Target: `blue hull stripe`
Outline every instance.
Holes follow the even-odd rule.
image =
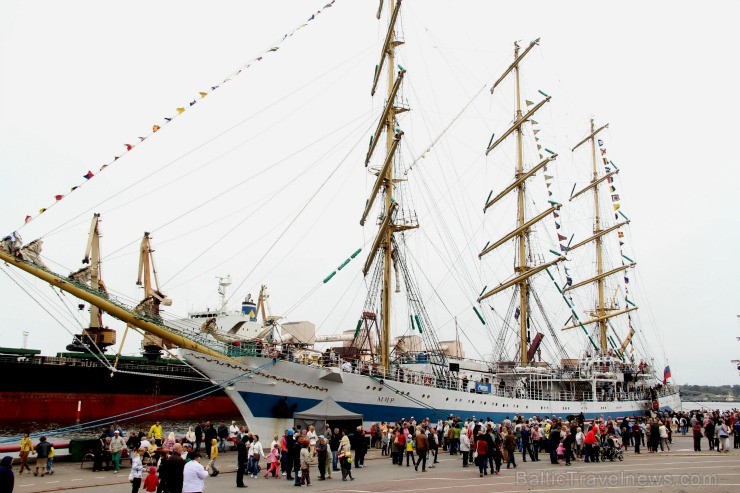
[[[470,417],[474,413],[470,410],[450,409],[440,409],[436,411],[421,407],[411,407],[388,404],[376,404],[345,402],[338,401],[339,405],[352,412],[362,414],[365,422],[395,421],[413,416],[418,420],[428,417],[433,420],[446,417],[450,414],[464,418]],[[246,403],[255,418],[276,418],[276,409],[284,396],[240,391],[239,393]],[[515,414],[520,413],[527,418],[534,415],[547,416],[547,412],[531,413],[522,412],[518,410],[513,410],[509,412],[495,411],[480,411],[475,413],[476,419],[485,419],[490,417],[494,422],[500,422],[508,417],[512,418]],[[305,398],[288,397],[287,402],[289,417],[295,412],[302,412],[318,404],[321,400]],[[594,418],[601,417],[602,413],[585,413],[586,418]],[[629,415],[643,415],[640,410],[623,413]],[[668,406],[662,410],[671,410]],[[575,412],[571,414],[579,414]]]

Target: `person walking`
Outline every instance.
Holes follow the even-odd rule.
[[[559,428],[555,422],[551,426],[550,433],[548,439],[548,449],[550,454],[551,464],[558,464],[557,453],[557,449],[560,443],[561,439],[561,433]]]
[[[21,475],[26,469],[30,474],[31,470],[28,464],[28,459],[29,455],[35,453],[34,447],[28,433],[24,433],[20,443],[20,450],[19,455],[21,460],[20,463],[20,469],[18,474]]]
[[[338,456],[341,464],[342,480],[346,482],[348,477],[352,480],[354,480],[351,473],[351,447],[349,439],[343,431],[342,433],[342,437],[339,445]]]
[[[162,445],[163,433],[161,424],[158,420],[154,425],[151,426],[148,435],[158,447]]]
[[[338,456],[338,451],[341,439],[339,428],[335,428],[329,441],[329,446],[332,452],[332,471],[337,472],[339,471]]]
[[[50,443],[47,441],[45,436],[41,436],[39,443],[35,446],[35,451],[37,455],[35,471],[34,476],[39,476],[39,470],[40,468],[42,478],[45,474],[47,460],[52,447]]]
[[[166,458],[167,464],[166,469],[168,493],[182,493],[185,461],[182,457],[182,446],[180,443],[176,443],[173,447],[172,453]]]
[[[367,439],[364,431],[361,426],[358,426],[356,431],[350,439],[351,446],[354,452],[354,457],[353,461],[355,467],[360,468],[364,467],[364,458],[368,449]]]
[[[252,443],[249,449],[249,457],[251,460],[248,466],[247,474],[252,473],[253,478],[256,478],[260,468],[259,463],[261,458],[265,457],[263,447],[259,440],[259,435],[254,435]]]
[[[633,429],[633,435],[635,450],[635,454],[640,454],[640,446],[642,442],[644,445],[644,438],[643,429],[640,422],[634,424]]]
[[[278,479],[280,475],[280,464],[281,452],[279,443],[275,443],[266,458],[266,460],[269,465],[265,473],[264,478],[267,479],[271,472],[273,474],[275,479]]]
[[[478,464],[480,477],[487,475],[488,461],[487,457],[488,453],[488,445],[484,437],[484,432],[481,430],[479,430],[475,448],[476,453],[475,462],[477,466]]]
[[[247,467],[248,457],[248,449],[246,444],[247,436],[248,435],[244,435],[241,440],[237,444],[237,461],[236,482],[236,486],[240,488],[246,487],[243,480],[244,476],[245,468]]]
[[[719,441],[719,446],[718,444],[717,450],[719,453],[723,452],[728,453],[727,443],[729,436],[729,430],[726,425],[723,419],[720,419],[718,424],[716,428],[716,435]]]
[[[573,449],[575,444],[575,438],[576,434],[574,432],[570,432],[564,425],[563,429],[562,434],[564,434],[563,442],[564,452],[564,457],[566,466],[571,466],[571,459],[575,460],[575,457],[573,453]]]
[[[227,449],[227,440],[229,436],[229,429],[222,421],[219,425],[217,432],[217,436],[219,440],[218,449],[219,447],[219,452],[225,452]]]
[[[209,476],[206,465],[205,468],[201,463],[201,457],[199,453],[195,452],[191,452],[189,455],[190,461],[185,464],[183,471],[183,478],[182,493],[202,493],[204,489],[204,479]]]
[[[325,474],[326,470],[327,456],[327,444],[324,435],[320,435],[317,440],[316,447],[316,455],[318,463],[318,480],[322,481],[326,479]]]
[[[584,434],[582,431],[581,427],[577,427],[575,438],[576,450],[576,455],[578,459],[582,459],[584,444]]]
[[[415,464],[414,453],[414,438],[412,434],[408,434],[410,435],[406,436],[405,447],[406,467],[410,467],[409,460]]]
[[[311,458],[312,454],[310,448],[310,442],[305,442],[301,444],[300,459],[300,464],[301,474],[300,485],[311,486],[310,475],[310,470]]]
[[[660,446],[662,450],[670,451],[669,439],[669,435],[668,430],[665,424],[661,423],[658,432],[660,440]]]
[[[707,438],[709,445],[709,449],[710,451],[715,449],[715,424],[713,420],[708,417],[705,419],[704,423],[705,437]]]
[[[12,469],[12,460],[13,460],[11,456],[4,456],[0,462],[0,493],[12,493],[14,488],[14,475]]]
[[[307,431],[306,436],[309,441],[309,452],[312,456],[314,453],[315,447],[318,439],[318,435],[315,429],[315,425],[309,425]]]
[[[695,420],[692,425],[692,430],[694,445],[694,451],[701,452],[702,425],[699,420]]]
[[[540,446],[541,439],[539,431],[539,425],[536,423],[531,431],[531,435],[530,438],[531,442],[532,460],[535,461],[539,461],[538,454],[539,454]]]
[[[427,455],[429,451],[429,442],[428,438],[426,434],[426,426],[421,426],[416,436],[416,451],[418,458],[414,465],[416,471],[418,471],[418,467],[421,462],[422,468],[422,472],[426,472],[426,467]]]
[[[509,469],[512,464],[515,469],[517,466],[515,460],[516,451],[517,445],[517,441],[514,433],[509,432],[504,439],[504,447],[507,452],[507,459],[506,468]]]
[[[204,428],[202,422],[199,421],[195,427],[194,432],[194,452],[200,452],[201,443],[203,442],[203,436]]]
[[[48,457],[47,458],[46,469],[46,473],[50,475],[54,473],[53,464],[55,456],[55,450],[53,446],[54,445],[51,445]]]
[[[528,454],[530,458],[534,463],[535,459],[531,446],[531,432],[525,423],[520,427],[520,435],[522,448],[522,452],[523,462],[525,462]]]
[[[658,452],[658,448],[661,444],[660,432],[659,427],[657,420],[653,419],[649,423],[649,432],[648,447],[651,452],[656,453]]]
[[[290,466],[292,470],[294,477],[294,486],[301,487],[300,469],[301,471],[301,455],[302,445],[300,442],[300,438],[297,438],[294,434],[294,439],[291,446],[290,461]],[[289,475],[288,479],[291,479]]]
[[[584,462],[598,462],[597,450],[597,442],[595,426],[592,425],[586,434],[584,438],[584,443],[585,447],[584,458],[585,456]],[[636,440],[636,450],[639,450],[639,440]]]
[[[113,461],[114,474],[118,473],[120,469],[120,463],[122,452],[126,445],[125,441],[120,435],[119,431],[115,429],[113,438],[110,440],[109,449],[111,455],[112,463]]]
[[[132,484],[132,493],[138,493],[141,486],[143,471],[143,464],[142,459],[144,452],[144,448],[140,449],[136,449],[133,455],[131,464],[130,481]]]
[[[210,453],[212,446],[213,440],[217,438],[217,433],[212,423],[208,422],[207,421],[206,426],[203,436],[204,436],[204,446],[206,453],[207,458],[211,459]]]
[[[470,440],[467,433],[462,433],[460,437],[460,451],[462,455],[462,460],[463,464],[462,467],[468,468],[468,462],[471,448],[470,444]]]
[[[218,441],[215,437],[211,441],[210,460],[206,467],[207,470],[210,466],[212,472],[210,476],[214,477],[218,476],[219,472],[216,466],[216,460],[219,454],[218,447]]]

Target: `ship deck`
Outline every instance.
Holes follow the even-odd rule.
[[[454,373],[427,373],[413,370],[403,365],[394,365],[388,374],[381,374],[376,366],[366,362],[324,357],[306,357],[306,350],[295,350],[290,349],[277,353],[262,345],[245,344],[233,349],[229,355],[236,357],[242,356],[263,357],[277,356],[281,360],[304,366],[334,368],[340,371],[362,374],[386,381],[399,382],[471,393],[484,394],[501,397],[547,401],[562,401],[566,402],[581,401],[611,402],[616,401],[647,401],[678,393],[678,389],[670,384],[651,388],[639,387],[627,392],[614,392],[611,386],[615,379],[607,378],[586,379],[575,372],[565,372],[558,369],[547,374],[533,368],[531,373],[520,372],[515,375],[531,377],[531,388],[519,388],[505,385],[488,387],[491,391],[481,391],[476,384],[485,383],[467,377],[475,372],[469,371]],[[480,373],[482,378],[503,374],[510,376],[516,373]],[[598,386],[603,385],[602,389],[595,393],[590,390],[592,380]]]

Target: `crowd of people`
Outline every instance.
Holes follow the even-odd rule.
[[[709,451],[728,452],[730,436],[735,449],[740,449],[740,411],[693,411],[672,413],[652,413],[644,417],[586,419],[583,415],[551,418],[514,416],[496,424],[490,419],[450,417],[434,421],[427,418],[417,422],[413,417],[392,422],[375,423],[366,431],[360,426],[350,431],[325,424],[323,431],[298,426],[285,430],[282,436],[274,435],[268,446],[261,443],[260,437],[232,421],[231,425],[199,422],[178,438],[173,430],[165,434],[160,422],[153,423],[147,433],[143,427],[126,434],[117,423],[102,431],[91,450],[93,457],[93,471],[112,470],[114,474],[120,471],[122,457],[132,460],[129,475],[133,493],[138,493],[142,485],[148,493],[199,493],[203,491],[204,478],[218,476],[217,461],[220,453],[235,448],[237,466],[236,487],[246,487],[244,478],[284,478],[299,487],[312,485],[311,468],[317,467],[317,481],[329,480],[334,472],[340,472],[343,481],[353,481],[352,468],[363,468],[368,448],[376,449],[394,465],[424,472],[437,465],[440,452],[459,457],[461,467],[477,466],[479,476],[500,474],[502,466],[517,468],[517,454],[523,462],[548,458],[551,464],[569,466],[573,461],[594,462],[623,459],[625,451],[632,448],[639,455],[644,447],[648,453],[670,452],[674,435],[693,435],[694,451],[701,451],[702,440],[706,439]],[[53,474],[54,448],[43,436],[36,445],[26,433],[20,443],[19,475],[25,472],[36,475]],[[5,456],[0,464],[0,477],[5,484],[13,484],[12,458]],[[36,460],[33,472],[28,459],[35,455]],[[208,460],[202,461],[201,450]]]

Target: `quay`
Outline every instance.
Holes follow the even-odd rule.
[[[393,465],[389,458],[382,457],[379,450],[373,449],[368,452],[363,469],[353,469],[354,482],[342,482],[340,472],[333,473],[332,479],[317,481],[316,465],[311,468],[312,490],[319,492],[328,491],[344,493],[495,493],[546,492],[575,491],[587,493],[611,490],[625,492],[647,491],[651,493],[674,492],[740,492],[740,449],[730,449],[728,453],[719,454],[715,451],[694,452],[691,436],[674,435],[670,452],[634,454],[633,449],[626,450],[624,461],[591,463],[575,462],[569,467],[551,464],[546,460],[521,462],[521,453],[517,453],[517,468],[507,469],[502,465],[501,475],[480,478],[476,466],[463,468],[460,455],[452,456],[440,450],[438,464],[425,473],[417,472],[411,467]],[[128,460],[119,474],[108,472],[92,472],[87,462],[82,469],[79,463],[64,462],[54,464],[55,474],[37,478],[27,473],[18,476],[18,466],[14,464],[15,482],[14,493],[42,493],[76,489],[81,493],[127,493],[131,491],[128,481],[129,465]],[[227,452],[219,455],[218,463],[221,473],[218,477],[206,479],[204,493],[232,493],[237,491],[235,480],[236,452]],[[287,481],[284,477],[263,479],[264,467],[258,478],[245,478],[246,489],[263,493],[287,493],[295,490],[292,481]]]

